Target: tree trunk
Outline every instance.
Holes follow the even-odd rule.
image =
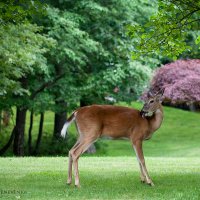
[[[15,134],[13,147],[13,151],[14,155],[19,156],[23,156],[24,154],[24,137],[25,125],[26,115],[27,109],[23,108],[21,110],[18,106],[17,110],[16,121],[15,130]]]
[[[86,150],[86,154],[87,153],[91,154],[96,153],[96,148],[94,144],[89,145],[91,146]]]
[[[62,111],[58,112],[55,113],[54,120],[54,130],[53,137],[56,139],[60,138],[61,131],[65,122],[66,122],[66,118],[67,114],[66,109],[67,105],[66,107],[66,102],[62,101],[63,102],[59,101],[56,101],[56,105],[61,108],[62,108]]]
[[[190,111],[195,112],[196,112],[197,108],[196,110],[196,107],[194,103],[190,104],[189,103],[189,107]]]
[[[30,156],[32,153],[32,133],[33,121],[33,117],[34,113],[32,109],[31,111],[30,118],[30,123],[28,135],[28,152]]]
[[[10,111],[6,110],[4,110],[3,113],[3,118],[2,116],[3,120],[3,124],[6,128],[9,124],[10,122]]]
[[[0,132],[1,134],[2,126],[2,110],[0,110]]]
[[[91,104],[86,97],[83,96],[80,100],[80,107],[82,107],[87,106]]]
[[[12,131],[11,135],[8,141],[5,146],[1,149],[0,150],[0,156],[1,156],[5,153],[12,143],[13,139],[14,139],[15,131],[15,126]]]
[[[43,130],[44,117],[44,113],[41,113],[40,116],[40,121],[39,128],[38,137],[36,143],[35,150],[34,151],[34,155],[37,155],[38,154],[41,141]]]
[[[57,91],[56,89],[54,96],[55,94],[55,102],[57,110],[55,113],[54,120],[54,126],[53,139],[57,139],[56,140],[60,138],[61,132],[62,129],[64,124],[66,121],[67,111],[66,113],[67,103],[64,99],[59,100],[60,98],[60,93],[59,88]],[[63,71],[65,71],[63,66],[60,62],[59,64],[55,64],[55,71],[57,76],[59,76],[65,72]]]
[[[61,131],[65,122],[66,122],[66,118],[67,114],[66,112],[62,112],[58,113],[55,113],[54,124],[54,138],[56,139],[60,138]]]

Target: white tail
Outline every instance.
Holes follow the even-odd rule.
[[[63,127],[61,131],[61,135],[64,139],[66,135],[66,133],[68,128],[75,119],[75,111],[66,122]]]
[[[72,163],[74,164],[75,176],[75,185],[78,186],[80,185],[79,181],[78,160],[81,154],[94,142],[101,136],[108,136],[114,138],[126,137],[131,140],[134,149],[138,160],[141,172],[141,181],[153,186],[153,182],[148,174],[145,164],[142,148],[142,141],[150,138],[155,131],[159,128],[162,122],[163,118],[163,111],[161,103],[161,99],[162,95],[160,94],[153,95],[149,93],[148,99],[145,103],[141,111],[127,107],[106,105],[95,105],[83,107],[76,110],[69,118],[64,126],[61,134],[65,137],[66,130],[71,122],[75,120],[79,136],[78,140],[69,152],[68,184],[71,184],[72,180]]]
[[[70,124],[69,122],[66,122],[63,127],[61,131],[61,135],[64,139],[65,138],[67,130]]]

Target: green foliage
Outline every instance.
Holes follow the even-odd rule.
[[[90,39],[88,34],[80,29],[76,17],[78,15],[65,11],[60,11],[55,8],[47,8],[47,16],[49,21],[46,27],[49,36],[56,39],[58,44],[55,49],[50,52],[50,55],[54,58],[53,60],[57,65],[62,64],[63,67],[68,68],[73,68],[73,70],[81,70],[81,67],[86,65],[88,61],[88,54],[99,51],[98,46],[101,45],[91,39]]]
[[[29,95],[30,91],[28,87],[22,85],[22,79],[24,79],[28,76],[33,76],[45,74],[48,74],[48,70],[46,58],[45,59],[44,55],[48,50],[49,47],[53,45],[53,39],[49,38],[38,33],[41,31],[41,27],[28,23],[13,25],[15,24],[9,24],[0,27],[0,40],[1,44],[0,51],[1,58],[0,63],[0,91],[1,89],[0,97],[3,102],[1,100],[1,108],[5,108],[5,99],[13,95],[18,96]]]
[[[150,6],[144,2],[120,1],[113,0],[109,2],[101,1],[89,1],[83,0],[73,2],[69,1],[51,2],[56,7],[42,7],[42,4],[37,5],[37,0],[30,5],[24,1],[19,5],[12,1],[8,1],[11,8],[2,3],[2,13],[6,25],[1,27],[0,33],[2,42],[1,53],[2,58],[1,63],[1,97],[10,101],[9,105],[13,105],[12,95],[18,96],[18,101],[37,111],[48,109],[63,109],[54,104],[53,101],[68,101],[68,108],[74,108],[79,100],[83,97],[87,96],[91,99],[90,103],[99,102],[104,101],[104,96],[111,93],[115,98],[126,97],[121,99],[127,99],[131,100],[137,97],[149,76],[146,75],[146,71],[136,67],[129,61],[130,40],[125,34],[124,26],[134,20],[139,22],[143,22],[148,10],[144,10]],[[39,26],[28,23],[21,24],[20,12],[22,17],[32,15]],[[36,7],[46,10],[45,17],[39,17],[32,13]],[[18,24],[7,23],[14,21],[8,19],[12,11],[19,17],[15,19]],[[116,86],[120,88],[120,95],[115,95],[112,89]],[[135,95],[127,94],[131,89]],[[64,77],[56,81],[53,80],[60,76]],[[37,93],[37,90],[44,85],[42,90]],[[28,98],[34,96],[34,102]],[[28,8],[30,8],[30,13],[28,13]],[[6,106],[3,103],[2,108]]]
[[[109,69],[103,71],[95,76],[90,77],[88,80],[89,83],[86,85],[90,85],[90,87],[84,88],[86,93],[90,92],[94,94],[93,95],[97,97],[99,94],[99,98],[102,96],[109,96],[114,98],[117,100],[130,101],[137,98],[141,93],[147,85],[149,80],[151,76],[151,70],[148,66],[143,65],[139,62],[133,61],[135,62],[131,62],[125,66],[118,64],[114,69],[112,68],[107,68]],[[99,88],[98,91],[95,91],[96,88]],[[116,86],[118,91],[115,91]],[[102,101],[104,100],[103,98]]]
[[[89,73],[93,74],[93,77],[89,77],[85,85],[87,86],[84,90],[84,96],[91,98],[90,103],[103,103],[105,94],[106,95],[116,96],[117,100],[131,100],[138,97],[138,94],[142,91],[140,90],[148,80],[145,71],[143,75],[139,76],[134,75],[141,73],[140,69],[132,66],[135,65],[130,62],[129,57],[131,46],[130,38],[125,33],[125,26],[131,22],[136,21],[142,23],[151,12],[152,7],[145,1],[126,1],[120,0],[104,1],[100,0],[98,1],[79,1],[74,5],[74,9],[79,11],[84,19],[81,24],[81,27],[88,32],[93,39],[101,43],[103,48],[105,49],[107,53],[96,58],[92,57],[90,69]],[[120,88],[120,94],[116,94],[113,90],[116,86]],[[132,86],[134,93],[128,93],[128,92]],[[147,78],[141,85],[142,81],[145,76]],[[138,88],[136,82],[138,82],[139,87]],[[143,62],[145,66],[147,63]],[[96,5],[98,2],[99,6]]]
[[[199,44],[200,42],[200,35],[199,35],[196,40],[196,44]]]
[[[69,109],[76,107],[81,98],[88,99],[88,103],[105,103],[104,96],[110,94],[118,99],[126,99],[131,100],[137,97],[146,83],[149,77],[148,70],[140,70],[139,67],[133,67],[134,64],[130,63],[129,58],[129,54],[131,46],[130,40],[125,33],[125,25],[129,23],[133,20],[140,21],[144,21],[144,17],[151,8],[144,1],[140,2],[127,1],[119,1],[113,0],[108,2],[102,1],[88,1],[84,0],[80,1],[50,1],[52,6],[48,7],[46,17],[38,19],[36,22],[45,27],[44,32],[57,41],[57,45],[48,52],[48,62],[50,69],[50,73],[52,77],[60,74],[64,74],[63,78],[47,90],[54,96],[54,100],[63,101],[67,101]],[[113,90],[116,86],[121,88],[121,94],[116,96]],[[55,104],[54,110],[62,110],[64,106]],[[134,94],[128,94],[129,89],[134,87]],[[147,62],[143,62],[143,65],[137,63],[138,66],[147,65]],[[130,81],[123,81],[128,78]],[[124,96],[125,98],[120,98]]]
[[[56,140],[52,140],[52,137],[48,134],[43,137],[43,141],[45,141],[46,142],[42,144],[39,150],[38,156],[46,155],[47,156],[51,156],[66,155],[75,143],[77,138],[76,139],[76,135],[72,135],[71,133],[71,136],[64,140],[60,138],[61,139]]]
[[[167,0],[163,1],[158,1],[158,9],[156,13],[152,15],[147,23],[143,24],[136,23],[132,25],[128,26],[128,30],[129,34],[133,39],[133,43],[134,47],[133,52],[133,58],[137,58],[144,55],[160,55],[167,56],[174,59],[178,56],[184,52],[191,51],[192,47],[188,45],[187,41],[188,34],[191,30],[195,31],[199,31],[199,27],[198,25],[199,21],[200,3],[197,1],[192,0],[188,1],[180,1]],[[196,43],[198,43],[198,35],[196,38]]]
[[[18,1],[11,0],[7,0],[0,3],[0,39],[1,43],[0,54],[1,58],[0,65],[1,63],[0,72],[1,72],[0,79],[0,109],[7,109],[14,105],[22,105],[28,108],[33,103],[30,101],[32,93],[40,87],[40,82],[37,86],[38,81],[41,82],[41,79],[48,80],[49,78],[49,68],[47,65],[47,59],[45,55],[47,51],[55,45],[55,41],[45,35],[41,34],[42,30],[42,27],[29,23],[36,17],[41,17],[45,12],[46,8],[46,4],[39,0],[29,1],[22,0]]]
[[[50,71],[50,76],[53,77],[64,74],[62,79],[61,79],[48,90],[50,94],[54,95],[54,101],[67,100],[68,106],[70,108],[74,107],[80,99],[81,95],[81,87],[83,87],[86,79],[88,75],[88,69],[91,62],[90,59],[92,57],[98,56],[99,53],[104,55],[104,51],[101,44],[91,39],[88,33],[80,29],[80,20],[82,20],[81,16],[75,13],[60,10],[52,7],[47,7],[47,14],[45,19],[40,19],[40,23],[46,28],[44,30],[48,36],[53,38],[57,41],[57,45],[53,48],[51,48],[47,56],[48,58],[48,63]],[[55,104],[54,110],[60,109]],[[63,106],[60,107],[63,109]]]
[[[187,45],[191,47],[192,48],[188,51],[183,52],[180,56],[182,58],[199,58],[200,52],[200,50],[198,40],[200,33],[200,31],[198,30],[194,31],[196,30],[191,31],[193,30],[189,31],[188,32],[188,33],[186,37],[186,41]]]
[[[46,5],[39,0],[31,0],[33,1],[21,0],[17,1],[13,0],[5,0],[2,2],[0,2],[0,25],[5,25],[8,23],[16,23],[14,24],[27,20],[27,18],[30,18],[34,16],[35,15],[42,14],[46,11],[45,10]]]

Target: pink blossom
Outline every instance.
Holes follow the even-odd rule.
[[[158,91],[164,88],[165,89],[164,96],[164,100],[170,102],[174,104],[185,103],[200,103],[200,59],[194,59],[192,60],[178,60],[172,63],[171,63],[164,65],[158,69],[157,69],[153,78],[150,85],[150,90],[157,91]],[[145,94],[144,93],[143,98],[145,98]]]

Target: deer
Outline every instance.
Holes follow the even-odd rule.
[[[136,109],[122,106],[110,105],[92,105],[79,108],[73,112],[71,116],[68,118],[61,131],[61,136],[64,138],[66,135],[67,130],[70,124],[75,121],[76,128],[79,136],[76,142],[69,152],[68,177],[67,184],[71,185],[72,181],[72,164],[74,168],[75,184],[76,187],[80,187],[78,164],[79,157],[87,150],[89,146],[93,143],[99,138],[105,136],[115,139],[122,138],[128,138],[131,142],[136,155],[140,170],[140,178],[142,183],[145,183],[151,186],[155,186],[151,179],[147,170],[143,153],[142,145],[142,141],[150,139],[155,131],[160,128],[163,120],[163,115],[162,100],[163,92],[159,92],[154,95],[151,91],[147,93],[147,97],[141,110]]]

